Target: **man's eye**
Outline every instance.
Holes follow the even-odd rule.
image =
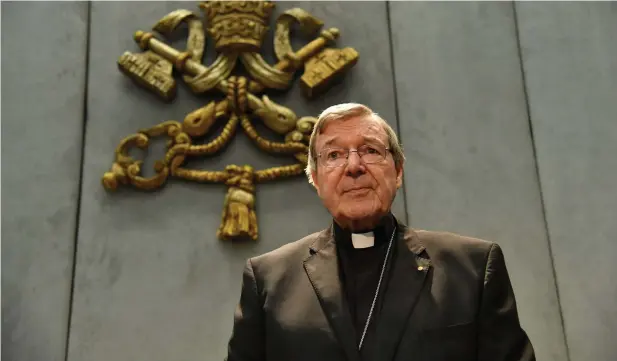
[[[327,153],[327,158],[332,160],[336,159],[340,157],[340,151],[331,151]]]
[[[379,150],[377,148],[369,146],[366,146],[364,150],[365,154],[380,154]]]

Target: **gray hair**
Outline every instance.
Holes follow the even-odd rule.
[[[313,184],[312,173],[317,170],[316,161],[318,155],[315,148],[316,144],[317,135],[321,133],[326,124],[331,121],[342,121],[353,117],[362,116],[372,117],[384,130],[388,139],[388,147],[392,154],[396,167],[402,167],[405,161],[404,152],[396,134],[392,127],[382,118],[376,113],[366,106],[358,103],[344,103],[329,107],[322,112],[319,116],[310,137],[309,144],[308,161],[305,170],[309,183]]]

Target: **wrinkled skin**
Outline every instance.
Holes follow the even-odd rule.
[[[320,161],[317,162],[317,170],[312,173],[312,178],[320,198],[337,223],[342,227],[355,232],[374,228],[381,218],[389,212],[397,190],[401,186],[403,172],[402,167],[396,167],[392,154],[388,151],[383,162],[371,164],[365,164],[356,152],[351,152],[347,164],[336,168],[330,168],[322,165]],[[384,147],[388,146],[387,134],[380,124],[370,117],[359,116],[340,121],[334,121],[328,122],[316,139],[316,152],[320,153],[324,148],[335,147],[354,150],[365,144],[379,144]]]

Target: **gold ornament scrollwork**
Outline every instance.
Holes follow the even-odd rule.
[[[184,22],[188,24],[189,32],[187,42],[187,47],[186,51],[190,54],[192,61],[201,62],[204,54],[206,43],[206,39],[202,21],[191,11],[183,9],[178,9],[168,14],[158,21],[152,29],[164,35],[169,36],[180,24]],[[188,76],[184,76],[184,80],[188,82],[192,79]]]
[[[302,9],[295,8],[286,11],[278,17],[276,24],[276,28],[274,36],[274,48],[275,54],[278,60],[297,60],[291,45],[290,33],[293,23],[298,23],[301,31],[306,36],[313,36],[320,30],[324,23],[309,13]],[[302,62],[298,60],[297,67],[301,66]]]
[[[258,225],[255,209],[256,198],[255,184],[301,175],[307,163],[308,142],[317,119],[313,117],[297,117],[294,111],[275,102],[262,93],[268,89],[287,89],[291,84],[296,71],[305,66],[303,85],[308,95],[313,96],[331,84],[332,79],[349,69],[358,60],[354,49],[326,49],[340,34],[336,28],[319,31],[324,23],[302,9],[292,9],[284,12],[276,21],[274,48],[278,63],[269,65],[259,52],[267,30],[269,18],[275,5],[269,1],[205,1],[200,4],[206,19],[205,23],[192,11],[181,9],[167,14],[156,23],[153,30],[168,38],[184,22],[188,27],[187,49],[179,50],[167,44],[152,33],[136,30],[134,39],[143,52],[139,53],[126,52],[117,60],[120,70],[139,85],[169,101],[176,95],[176,84],[172,75],[173,69],[182,74],[182,79],[195,94],[217,91],[223,96],[223,100],[213,101],[186,114],[182,122],[173,120],[165,121],[122,139],[117,147],[111,169],[102,176],[103,187],[110,191],[129,185],[139,189],[152,190],[162,187],[170,177],[203,183],[224,184],[228,187],[217,235],[220,240],[258,239]],[[188,168],[185,161],[192,157],[212,156],[225,148],[240,128],[261,151],[295,157],[295,164],[256,170],[250,165],[228,165],[222,170],[214,171]],[[153,137],[167,137],[165,157],[154,162],[154,175],[146,178],[141,174],[143,161],[134,159],[128,153],[133,146],[146,151]],[[290,30],[293,23],[298,23],[301,31],[307,35],[316,37],[297,51],[291,48]],[[212,37],[218,55],[210,66],[201,64],[206,47],[206,35]],[[258,133],[253,121],[260,121],[283,139],[277,140],[267,139]],[[217,122],[225,122],[219,134],[204,144],[197,144],[196,140],[209,135]],[[249,77],[232,75],[238,61],[242,62]],[[327,74],[318,72],[329,66]]]
[[[271,66],[264,60],[260,54],[256,53],[243,53],[241,56],[241,60],[249,74],[258,82],[269,88],[282,90],[287,89],[293,79],[293,72],[283,71]]]

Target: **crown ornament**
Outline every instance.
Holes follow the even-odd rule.
[[[208,23],[208,32],[215,41],[215,47],[218,52],[259,52],[265,35],[269,29],[268,25],[274,5],[271,1],[205,1],[200,3],[200,7],[205,13]]]

